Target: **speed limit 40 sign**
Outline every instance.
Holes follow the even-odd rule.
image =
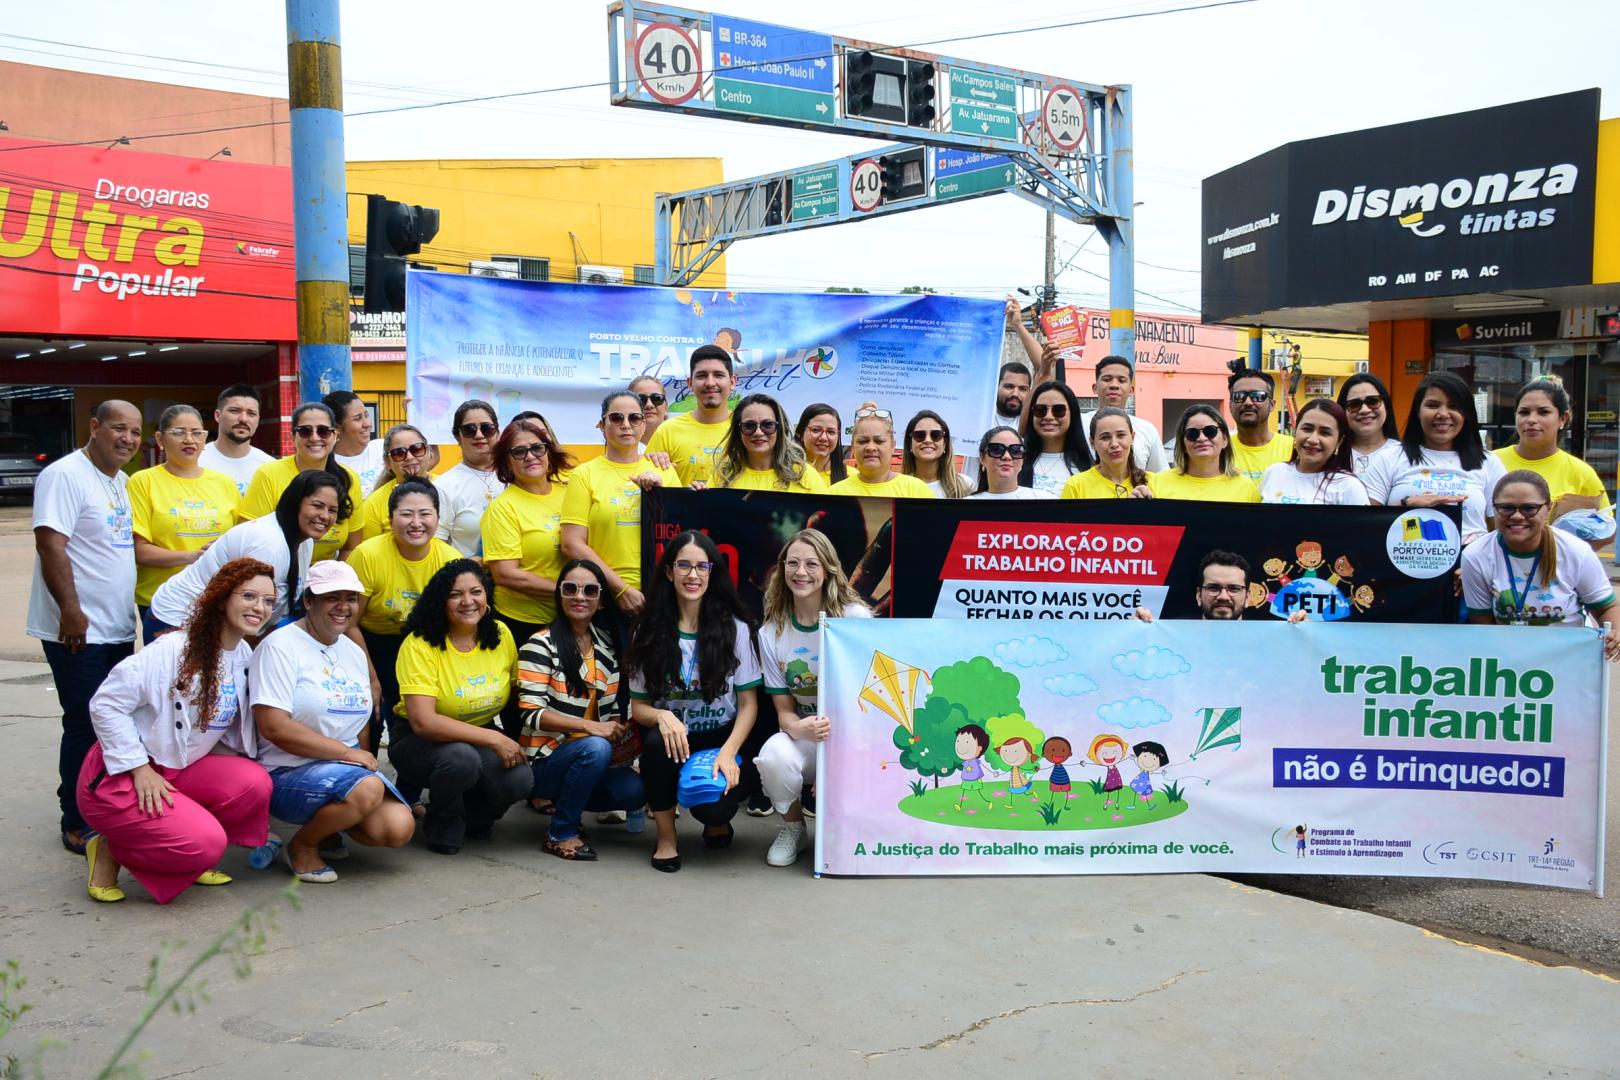
[[[636,40],[635,63],[637,78],[644,89],[658,101],[671,105],[682,104],[696,95],[700,89],[703,76],[701,54],[697,41],[686,29],[673,23],[659,22],[646,26]]]
[[[867,212],[876,208],[881,202],[882,190],[882,177],[880,168],[876,159],[864,159],[854,165],[851,171],[851,199],[854,209],[861,212]]]

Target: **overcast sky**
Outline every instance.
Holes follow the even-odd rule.
[[[1604,117],[1620,115],[1619,4],[1611,0],[1549,0],[1533,5],[1505,0],[1255,0],[1233,6],[958,42],[935,49],[958,57],[1134,89],[1139,309],[1173,311],[1198,307],[1199,179],[1284,142],[1590,87],[1602,87]],[[468,96],[606,83],[606,4],[573,0],[363,0],[344,3],[343,56],[347,112]],[[717,155],[729,180],[852,154],[866,144],[848,137],[611,107],[604,84],[481,105],[441,107],[350,119],[346,129],[349,159]],[[1011,195],[846,226],[741,242],[728,255],[735,288],[819,288],[854,284],[879,292],[919,283],[963,295],[998,295],[1041,279],[1044,223],[1040,209]],[[147,3],[8,4],[0,56],[15,61],[265,94],[286,95],[283,6],[270,0],[153,0]],[[1189,6],[1201,0],[1083,6],[1075,0],[1013,6],[958,0],[823,0],[813,4],[724,0],[723,13],[897,44]],[[1059,221],[1059,263],[1073,260],[1057,281],[1067,302],[1105,305],[1106,245],[1087,227]]]

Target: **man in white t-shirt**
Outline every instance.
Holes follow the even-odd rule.
[[[1098,361],[1095,371],[1093,390],[1099,404],[1099,409],[1081,412],[1080,422],[1089,446],[1091,438],[1091,421],[1103,406],[1125,410],[1134,390],[1134,372],[1131,362],[1125,357],[1111,354]],[[1162,437],[1156,426],[1146,419],[1129,413],[1133,433],[1132,456],[1137,467],[1149,472],[1163,471],[1167,466]]]
[[[360,479],[360,491],[356,496],[361,499],[374,490],[378,479],[384,468],[382,441],[372,437],[374,428],[369,408],[362,398],[351,390],[336,390],[325,395],[321,401],[332,411],[337,421],[337,437],[333,455],[335,460],[353,470]]]
[[[123,467],[140,448],[143,421],[139,409],[127,401],[108,400],[94,409],[87,445],[47,466],[36,480],[32,523],[37,551],[27,619],[27,634],[41,640],[63,712],[59,765],[62,844],[81,855],[89,832],[76,803],[78,773],[95,739],[87,706],[109,671],[132,654],[136,625],[134,604],[135,572],[132,516]]]
[[[251,444],[260,422],[261,400],[256,389],[246,384],[234,384],[220,393],[214,415],[218,433],[214,441],[207,444],[198,456],[198,463],[202,468],[215,470],[230,476],[237,486],[239,496],[244,495],[255,471],[263,464],[274,460],[273,456]]]

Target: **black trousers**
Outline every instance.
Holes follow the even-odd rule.
[[[646,732],[641,758],[641,778],[647,794],[648,808],[656,812],[673,809],[676,804],[680,765],[671,760],[656,729]],[[695,819],[705,825],[728,824],[739,810],[751,787],[758,789],[758,774],[750,756],[744,752],[739,783],[717,801],[688,808]],[[721,747],[733,732],[732,724],[717,730],[687,733],[689,749],[692,753]]]
[[[425,839],[430,843],[460,847],[469,829],[482,829],[504,815],[511,805],[528,796],[533,784],[533,774],[526,762],[506,768],[492,749],[463,742],[435,742],[416,735],[392,733],[388,757],[401,780],[430,791],[429,806],[423,823]]]

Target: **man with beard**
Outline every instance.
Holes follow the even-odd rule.
[[[696,403],[693,409],[667,419],[647,442],[646,451],[649,455],[664,453],[684,484],[690,486],[696,482],[709,483],[712,479],[714,464],[729,433],[731,415],[730,396],[735,386],[732,355],[723,348],[711,344],[698,347],[691,354],[689,364],[689,390]]]
[[[214,416],[218,431],[216,440],[206,445],[197,457],[199,466],[224,473],[235,482],[240,496],[244,495],[255,471],[263,464],[275,460],[272,456],[252,444],[260,419],[261,397],[253,387],[245,384],[236,384],[225,389],[219,396]]]
[[[1275,383],[1271,374],[1260,370],[1244,369],[1229,375],[1228,383],[1230,412],[1235,423],[1235,439],[1232,443],[1233,463],[1238,472],[1247,477],[1258,486],[1261,477],[1271,465],[1290,460],[1294,441],[1292,436],[1273,431],[1270,422],[1275,400]]]
[[[1249,595],[1250,565],[1241,555],[1217,549],[1209,552],[1200,563],[1199,572],[1200,583],[1195,593],[1202,620],[1234,621],[1243,619]],[[1138,620],[1151,623],[1156,619],[1146,608],[1138,607],[1135,614]],[[1305,621],[1306,613],[1297,609],[1289,615],[1288,622],[1297,623]]]

